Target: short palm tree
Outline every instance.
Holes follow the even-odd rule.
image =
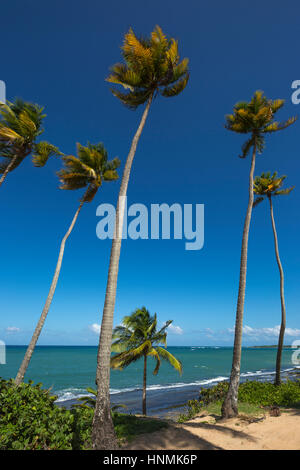
[[[102,143],[94,145],[88,144],[87,146],[77,145],[77,157],[73,156],[63,156],[64,166],[58,173],[61,184],[60,188],[64,190],[74,190],[82,188],[87,188],[82,198],[70,225],[61,242],[58,259],[54,274],[46,302],[19,370],[15,380],[15,384],[19,385],[23,380],[35,347],[46,319],[55,291],[61,268],[66,241],[71,233],[83,205],[92,201],[103,182],[117,180],[118,176],[116,169],[120,166],[120,162],[118,158],[108,161],[108,155]]]
[[[235,417],[238,413],[237,403],[240,374],[243,319],[246,282],[247,263],[249,230],[250,226],[254,196],[253,195],[253,178],[255,166],[256,153],[262,153],[264,148],[266,135],[282,130],[294,123],[296,119],[295,117],[290,118],[284,122],[275,121],[275,115],[284,104],[284,100],[278,99],[273,101],[266,98],[262,91],[256,91],[250,102],[241,102],[235,105],[233,113],[226,116],[226,123],[225,127],[229,130],[242,134],[250,134],[250,136],[246,141],[242,147],[242,151],[241,158],[246,158],[250,151],[252,151],[251,165],[250,169],[248,190],[249,196],[247,209],[243,231],[241,252],[239,285],[236,316],[234,344],[232,367],[228,392],[222,407],[222,414],[223,418]]]
[[[110,397],[109,393],[110,375],[110,352],[113,324],[113,318],[115,303],[125,205],[125,200],[132,165],[138,142],[145,124],[152,101],[159,95],[166,97],[174,97],[181,93],[186,86],[189,78],[188,65],[188,59],[184,59],[180,62],[178,50],[178,42],[174,39],[167,39],[158,25],[151,34],[150,38],[137,38],[132,29],[125,35],[122,51],[124,62],[113,66],[107,81],[124,88],[126,92],[121,92],[115,88],[111,92],[126,106],[133,109],[146,104],[139,126],[133,138],[125,166],[120,189],[116,212],[116,231],[112,244],[101,330],[97,362],[97,373],[96,380],[98,388],[97,401],[93,423],[92,440],[94,449],[110,449],[117,448],[117,442],[110,413]]]
[[[253,189],[256,196],[253,206],[257,205],[265,199],[269,199],[270,209],[270,213],[274,239],[275,254],[280,276],[280,287],[281,309],[281,325],[279,334],[277,354],[276,367],[275,384],[280,386],[281,380],[281,365],[282,353],[286,323],[286,313],[284,293],[284,275],[279,253],[278,240],[273,211],[273,205],[272,198],[276,196],[287,195],[295,188],[293,187],[281,189],[286,176],[277,177],[277,171],[273,175],[269,172],[267,173],[262,173],[261,176],[257,176],[254,181],[254,185]]]
[[[36,140],[44,131],[42,124],[45,115],[42,108],[35,104],[30,103],[17,99],[14,103],[0,104],[0,155],[1,159],[0,166],[0,174],[2,174],[0,181],[1,186],[8,174],[19,166],[25,158],[31,154],[35,166],[43,166],[51,155],[56,155],[60,154],[59,150],[51,144],[45,141],[37,143]]]
[[[146,403],[147,367],[147,361],[148,357],[153,357],[156,361],[156,365],[153,372],[154,376],[158,373],[161,363],[161,359],[165,360],[181,374],[182,372],[182,363],[163,347],[158,345],[163,344],[166,348],[167,328],[173,322],[168,320],[161,329],[157,330],[157,315],[151,316],[148,310],[144,306],[140,309],[137,309],[130,315],[123,318],[122,325],[116,327],[113,332],[113,337],[112,352],[117,352],[119,353],[111,358],[111,368],[122,370],[139,359],[143,359],[144,363],[143,374],[143,387],[142,410],[144,416],[147,412]]]

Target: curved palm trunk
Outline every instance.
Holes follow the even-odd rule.
[[[80,211],[84,203],[84,197],[76,212],[69,228],[62,240],[60,247],[59,255],[54,275],[45,305],[32,337],[19,370],[15,380],[16,385],[20,385],[23,380],[37,342],[46,319],[55,291],[59,276],[66,242],[75,224]]]
[[[5,180],[7,175],[10,171],[14,164],[17,159],[18,155],[15,155],[12,159],[11,161],[3,173],[3,174],[0,179],[0,187],[4,181]]]
[[[247,210],[244,225],[242,242],[240,266],[240,272],[238,298],[237,304],[235,328],[235,332],[232,367],[228,392],[226,397],[222,406],[222,418],[228,418],[237,416],[238,412],[238,392],[240,376],[241,355],[242,347],[242,340],[243,320],[246,282],[247,266],[248,244],[249,231],[253,205],[253,178],[255,166],[256,150],[256,144],[254,144],[249,179],[249,197]]]
[[[281,308],[281,314],[282,314],[280,331],[279,336],[277,354],[276,364],[276,368],[275,385],[280,385],[281,381],[281,367],[282,351],[283,347],[285,330],[286,326],[286,314],[284,294],[284,275],[282,266],[279,254],[278,242],[276,228],[274,218],[272,200],[271,196],[269,197],[270,207],[270,212],[272,224],[274,239],[275,253],[280,275],[280,286]]]
[[[145,415],[147,414],[146,403],[146,393],[147,375],[147,357],[145,354],[144,359],[144,363],[143,380],[143,397],[142,410],[143,415]]]
[[[152,100],[152,94],[147,103],[138,128],[134,136],[126,162],[120,188],[116,212],[115,234],[112,243],[105,299],[97,358],[97,363],[96,382],[98,390],[92,430],[92,443],[94,449],[115,449],[118,447],[110,410],[110,362],[113,321],[119,265],[125,205],[125,201],[131,168],[139,139],[145,124]]]

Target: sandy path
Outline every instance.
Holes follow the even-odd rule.
[[[182,450],[216,450],[220,449],[229,450],[300,450],[300,410],[290,410],[282,413],[279,417],[266,416],[262,421],[249,423],[248,421],[241,419],[233,419],[222,422],[216,420],[211,416],[205,416],[197,417],[183,424],[172,424],[166,429],[149,434],[141,435],[131,443],[125,447],[126,449],[165,450],[177,449]]]

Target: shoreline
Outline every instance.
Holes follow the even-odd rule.
[[[189,400],[198,399],[200,388],[210,388],[220,382],[229,380],[229,377],[218,377],[201,381],[191,384],[171,384],[167,386],[156,386],[147,388],[147,415],[159,418],[167,418],[173,420],[181,413],[183,413]],[[125,389],[124,391],[114,392],[110,395],[112,405],[124,404],[128,407],[122,411],[122,413],[137,414],[142,414],[142,389],[138,388],[131,390]],[[255,372],[248,372],[241,375],[241,383],[250,380],[256,380],[262,382],[269,382],[273,380],[275,373],[274,371],[257,371]],[[294,376],[300,373],[299,367],[288,368],[282,371],[282,379],[293,379]],[[76,397],[64,400],[56,400],[55,405],[62,407],[70,408],[75,404],[79,403]],[[90,395],[88,393],[80,395],[85,396]]]

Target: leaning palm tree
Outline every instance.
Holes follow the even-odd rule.
[[[165,360],[181,374],[182,372],[182,366],[181,362],[165,349],[166,348],[167,328],[172,322],[172,320],[167,321],[161,329],[157,330],[157,315],[151,316],[148,310],[144,307],[137,309],[130,315],[123,318],[122,325],[116,327],[113,332],[112,352],[119,352],[111,358],[111,368],[122,370],[134,362],[140,359],[144,360],[143,375],[143,386],[142,409],[143,416],[147,414],[146,399],[147,373],[147,361],[148,357],[153,357],[156,361],[156,365],[153,372],[154,376],[158,373],[161,363],[161,359]],[[165,348],[159,346],[161,343]]]
[[[284,100],[277,99],[273,101],[266,98],[262,91],[256,91],[250,102],[241,102],[235,105],[233,113],[226,116],[226,123],[225,127],[229,130],[242,134],[250,134],[250,136],[246,141],[242,147],[242,151],[241,158],[246,158],[250,151],[252,151],[251,165],[250,169],[248,190],[249,196],[243,231],[241,252],[239,285],[236,315],[234,343],[233,357],[229,388],[228,392],[222,407],[222,418],[235,417],[238,413],[237,403],[240,374],[243,320],[246,281],[248,246],[248,238],[252,212],[253,200],[253,178],[255,166],[256,153],[262,153],[265,143],[265,136],[286,128],[295,122],[296,118],[293,117],[284,122],[275,121],[275,115],[280,108],[284,105]]]
[[[120,161],[116,158],[108,162],[108,155],[102,143],[100,143],[95,145],[89,144],[85,147],[77,143],[77,157],[73,156],[62,156],[65,166],[58,173],[61,184],[60,188],[64,190],[74,190],[82,188],[87,188],[82,198],[69,227],[61,242],[58,259],[53,278],[43,311],[38,322],[29,345],[15,380],[17,386],[22,382],[48,313],[55,291],[61,268],[66,241],[70,235],[80,212],[84,204],[92,201],[104,181],[113,181],[119,178],[116,169],[120,166]]]
[[[270,213],[274,240],[275,254],[280,276],[280,287],[281,309],[281,325],[279,334],[277,354],[276,365],[275,385],[281,385],[281,365],[282,353],[286,323],[286,313],[284,293],[284,275],[279,253],[277,233],[274,218],[272,197],[283,195],[288,195],[295,188],[293,187],[281,189],[286,176],[277,177],[277,171],[273,175],[269,172],[267,173],[262,173],[260,177],[258,175],[254,181],[254,187],[253,189],[256,196],[253,207],[257,205],[265,199],[269,199],[270,209]]]
[[[130,150],[126,161],[117,204],[115,234],[112,244],[105,299],[98,352],[96,381],[98,388],[97,402],[93,422],[92,440],[94,449],[108,449],[116,448],[117,443],[110,412],[110,398],[109,394],[110,374],[110,352],[112,336],[113,322],[122,235],[125,201],[130,173],[138,142],[145,124],[153,99],[159,95],[166,97],[174,97],[181,93],[186,86],[189,78],[188,65],[188,59],[179,60],[178,43],[175,39],[167,39],[158,25],[149,38],[137,38],[131,28],[125,36],[122,51],[124,62],[113,66],[111,75],[106,80],[111,83],[122,86],[128,91],[122,92],[114,88],[112,92],[125,106],[134,109],[141,105],[146,104],[139,126],[133,138]]]
[[[32,159],[35,166],[43,166],[51,155],[59,155],[60,153],[56,147],[45,141],[37,143],[36,140],[44,131],[42,127],[42,122],[46,115],[43,114],[43,110],[40,106],[17,99],[14,103],[0,104],[0,174],[2,174],[0,181],[1,186],[8,174],[19,166],[27,156],[32,155]]]

